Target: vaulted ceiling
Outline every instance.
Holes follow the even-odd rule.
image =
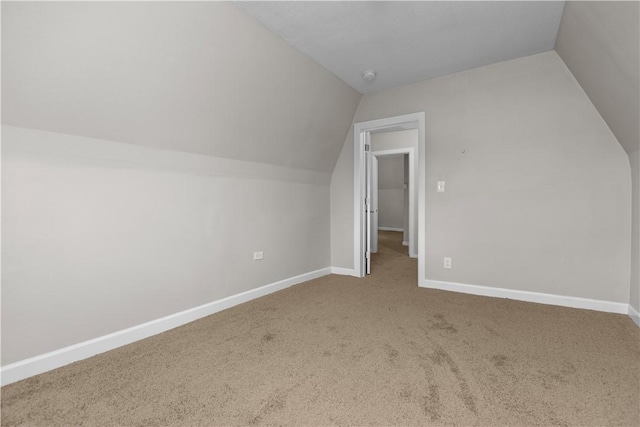
[[[250,16],[225,2],[2,2],[2,124],[167,149],[331,174],[361,96],[338,78],[274,34]]]
[[[572,1],[566,5],[557,39],[556,50],[580,84],[627,153],[631,154],[640,150],[640,3],[636,1],[613,1],[578,2]]]
[[[350,2],[270,2],[240,2],[235,4],[252,15],[281,37],[362,93],[399,86],[494,63],[547,51],[553,50],[564,5],[564,1],[510,2],[476,1],[421,1],[407,2],[385,1]],[[362,72],[373,69],[377,75],[374,81],[363,80]]]
[[[638,2],[478,1],[460,2],[244,2],[231,5],[215,2],[2,2],[2,120],[5,124],[330,173],[335,164],[362,93],[393,87],[531,54],[556,49],[628,153],[638,151]],[[371,69],[378,73],[373,83],[362,80],[362,72]]]
[[[555,49],[574,75],[626,151],[631,154],[639,149],[640,132],[639,43],[640,38],[638,9],[639,1],[538,1],[425,1],[405,2],[383,1],[345,2],[237,2],[236,6],[249,13],[278,35],[336,75],[360,93],[365,93],[399,86],[494,63]],[[367,82],[362,76],[368,69],[377,73],[375,80]]]

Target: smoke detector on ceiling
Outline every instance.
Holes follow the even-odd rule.
[[[373,71],[370,70],[363,72],[362,76],[364,80],[369,81],[369,82],[374,80],[376,77],[376,73]]]

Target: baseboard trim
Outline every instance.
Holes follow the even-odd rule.
[[[404,230],[403,228],[389,227],[378,227],[378,230],[383,231],[388,231],[403,232]]]
[[[404,246],[409,246],[409,241],[403,241],[402,244]]]
[[[353,269],[350,269],[338,267],[331,267],[331,272],[332,274],[343,275],[348,276],[359,277]]]
[[[639,327],[640,327],[640,313],[633,307],[629,304],[628,311],[628,313],[627,313],[634,323]]]
[[[332,273],[332,268],[328,267],[276,282],[170,315],[132,327],[70,346],[17,362],[4,366],[0,370],[0,384],[4,386],[69,364],[137,341],[166,331],[243,303],[304,282],[327,275]]]
[[[545,304],[575,308],[622,314],[629,314],[629,304],[599,300],[542,293],[490,287],[432,280],[425,280],[420,281],[419,287],[450,291],[483,296],[502,298]]]

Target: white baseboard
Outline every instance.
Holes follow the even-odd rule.
[[[628,310],[628,314],[629,316],[639,328],[640,326],[640,314],[636,309],[629,304]]]
[[[409,241],[403,241],[402,244],[404,246],[409,246]]]
[[[378,230],[383,231],[388,231],[403,232],[404,230],[403,228],[387,227],[378,227]]]
[[[331,267],[331,272],[332,274],[343,275],[347,276],[360,277],[360,276],[356,274],[355,270],[351,269],[344,268],[338,267]]]
[[[517,300],[537,303],[599,311],[622,314],[628,314],[629,310],[629,304],[607,301],[542,293],[490,287],[424,279],[420,281],[419,287],[444,290],[469,294]]]
[[[163,332],[210,315],[237,305],[310,280],[327,275],[332,273],[332,268],[328,267],[283,280],[231,296],[180,312],[116,332],[37,356],[4,366],[0,370],[0,384],[3,386],[99,354]]]

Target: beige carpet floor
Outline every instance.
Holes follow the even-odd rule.
[[[408,258],[398,233],[381,233],[380,252],[374,260],[374,274],[365,280],[331,275],[287,289],[136,343],[2,388],[2,425],[275,425],[417,425],[440,424],[473,425],[640,425],[640,329],[626,316],[423,289],[416,287],[416,261]]]

